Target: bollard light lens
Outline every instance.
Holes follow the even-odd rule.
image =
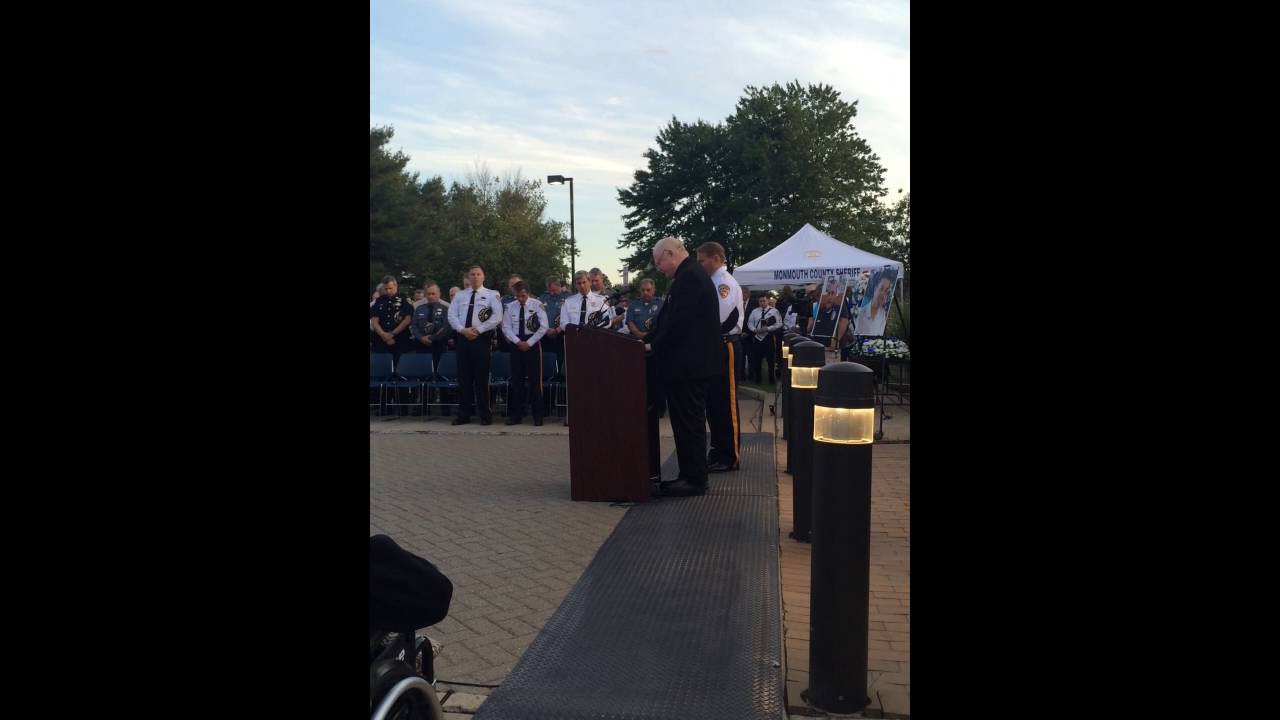
[[[791,367],[791,385],[793,388],[804,389],[813,389],[817,388],[819,367]]]
[[[815,405],[814,430],[814,441],[841,444],[869,444],[873,442],[874,430],[874,408],[834,408]]]

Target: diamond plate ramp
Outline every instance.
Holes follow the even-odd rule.
[[[743,435],[742,471],[712,475],[713,492],[701,497],[665,499],[632,507],[508,677],[480,708],[476,720],[502,720],[510,718],[652,720],[683,718],[738,720],[783,718],[783,689],[776,492],[772,456],[758,446],[772,444],[772,435]],[[718,480],[738,475],[731,483]]]

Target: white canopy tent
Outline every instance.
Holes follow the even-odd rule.
[[[902,277],[903,267],[902,262],[878,256],[851,246],[837,240],[806,223],[799,231],[770,251],[738,267],[732,274],[741,286],[756,289],[764,289],[820,283],[831,274],[843,279],[867,271],[878,270],[887,266],[897,268],[897,277]]]

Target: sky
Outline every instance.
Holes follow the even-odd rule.
[[[598,267],[620,282],[621,255],[616,246],[625,229],[616,190],[630,185],[660,129],[671,120],[724,122],[747,87],[790,83],[831,85],[848,101],[859,101],[854,126],[881,159],[889,201],[910,190],[909,2],[905,0],[836,2],[575,1],[370,0],[370,124],[394,126],[390,148],[410,155],[410,171],[462,182],[482,164],[495,176],[540,179],[556,174],[574,178],[574,220],[579,269]],[[568,185],[546,185],[546,220],[570,220]]]

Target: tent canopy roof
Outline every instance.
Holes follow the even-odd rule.
[[[841,242],[807,223],[788,239],[764,254],[738,267],[732,274],[741,286],[760,288],[820,283],[827,275],[849,275],[866,270],[877,270],[886,266],[896,267],[900,277],[903,267],[901,262],[872,254]]]

